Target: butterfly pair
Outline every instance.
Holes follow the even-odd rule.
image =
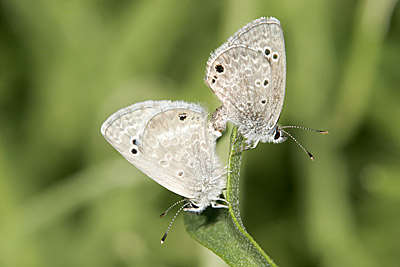
[[[254,148],[260,141],[278,143],[284,141],[288,135],[297,142],[293,137],[277,124],[282,108],[285,91],[286,68],[283,32],[278,20],[274,18],[260,18],[246,25],[213,53],[208,61],[205,81],[219,99],[223,105],[214,112],[209,122],[207,112],[199,105],[178,101],[148,101],[135,104],[120,110],[109,117],[101,127],[101,132],[110,144],[131,163],[155,181],[171,191],[184,197],[185,204],[179,209],[199,213],[209,206],[216,208],[227,207],[226,200],[219,198],[226,186],[226,173],[216,153],[216,140],[225,128],[228,120],[238,126],[238,130],[247,140],[247,148]],[[162,239],[164,241],[171,225]]]

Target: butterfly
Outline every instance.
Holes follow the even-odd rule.
[[[212,54],[207,62],[205,82],[223,104],[214,112],[211,120],[215,129],[219,131],[224,131],[226,127],[226,122],[230,121],[238,127],[238,131],[246,138],[247,145],[245,149],[255,148],[259,142],[281,143],[286,140],[289,135],[313,159],[312,155],[291,135],[283,128],[301,128],[323,133],[327,132],[296,126],[279,126],[278,122],[284,102],[286,77],[286,61],[284,37],[282,28],[278,19],[272,17],[268,18],[261,17],[249,23],[239,30]]]
[[[156,182],[171,191],[185,198],[171,206],[162,216],[171,208],[180,202],[185,202],[174,218],[182,210],[199,213],[209,206],[216,208],[226,208],[227,206],[221,203],[227,201],[219,197],[226,186],[225,170],[221,166],[220,160],[216,152],[216,140],[221,134],[212,127],[211,123],[207,120],[208,114],[200,105],[178,101],[148,101],[137,103],[122,109],[111,115],[102,125],[101,132],[105,138],[123,157]],[[164,241],[169,230],[170,226],[162,240]]]

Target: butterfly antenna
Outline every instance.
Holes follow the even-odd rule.
[[[301,149],[309,156],[311,160],[314,160],[314,156],[300,143],[288,132],[283,130],[280,130],[287,135],[296,142]],[[296,128],[294,127],[285,127],[288,128]]]
[[[186,199],[182,199],[182,200],[176,202],[172,205],[164,212],[160,215],[160,218],[164,217],[168,212],[170,210],[177,205],[185,201],[187,201]]]
[[[324,135],[329,133],[328,131],[320,130],[318,130],[306,127],[300,126],[282,126],[280,127],[281,129],[288,128],[294,128],[307,130],[323,134]]]
[[[178,214],[188,205],[191,203],[189,202],[186,203],[177,211],[168,227],[164,235],[161,240],[161,244],[163,244],[166,238],[173,223]]]

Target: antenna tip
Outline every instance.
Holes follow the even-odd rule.
[[[160,216],[160,218],[164,217],[166,214],[166,212],[163,212]]]
[[[329,132],[327,131],[319,131],[320,133],[324,135],[329,134]]]
[[[307,153],[311,160],[314,161],[314,157],[311,153],[307,151]]]
[[[163,244],[164,243],[168,233],[167,231],[162,238],[161,240],[161,244]]]

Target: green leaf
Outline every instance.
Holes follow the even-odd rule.
[[[239,135],[235,126],[232,131],[228,162],[227,190],[225,196],[230,204],[228,209],[215,209],[209,208],[200,214],[196,214],[187,212],[184,213],[184,221],[186,229],[190,236],[200,243],[215,253],[231,266],[277,266],[262,249],[244,228],[240,215],[239,206],[239,182],[241,161],[242,157],[241,153],[235,153],[243,147],[243,137]]]

